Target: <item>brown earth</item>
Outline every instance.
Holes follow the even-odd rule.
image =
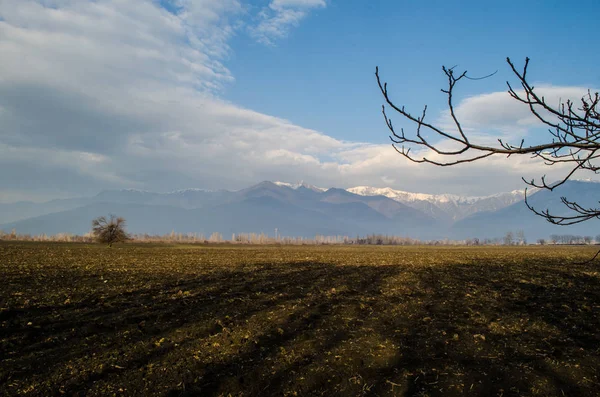
[[[263,396],[315,395],[444,396],[464,395],[499,396],[600,396],[600,270],[598,264],[576,264],[596,253],[593,247],[373,247],[309,246],[304,247],[123,245],[110,248],[98,245],[23,243],[2,242],[0,246],[0,394],[42,396],[66,395]]]

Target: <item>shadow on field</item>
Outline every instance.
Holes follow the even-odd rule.
[[[261,263],[186,277],[143,274],[140,286],[134,290],[102,294],[96,282],[84,274],[46,280],[48,286],[65,287],[89,283],[90,295],[79,302],[1,310],[0,394],[28,391],[29,395],[104,395],[113,393],[180,396],[242,395],[533,395],[593,395],[599,386],[596,372],[600,365],[600,308],[600,285],[598,276],[588,275],[588,268],[573,266],[568,272],[553,264],[509,265],[491,263],[438,266],[356,266],[294,261],[280,264]]]
[[[402,355],[380,375],[372,391],[379,395],[396,394],[385,379],[392,376],[399,367],[411,374],[401,395],[520,395],[553,395],[586,396],[596,394],[598,385],[597,369],[600,364],[600,281],[597,276],[591,277],[576,271],[567,273],[552,266],[532,266],[526,269],[501,265],[456,265],[447,267],[423,268],[417,271],[419,282],[414,288],[425,293],[420,312],[414,316],[422,319],[412,323],[412,329],[406,334],[398,336],[389,331],[393,328],[384,326],[378,330],[403,346]]]

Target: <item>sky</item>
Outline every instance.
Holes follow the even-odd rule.
[[[577,7],[561,1],[487,1],[305,0],[0,0],[0,202],[49,199],[95,194],[104,189],[132,188],[162,192],[188,188],[240,189],[265,180],[308,183],[324,187],[376,186],[415,192],[484,195],[523,188],[522,176],[529,179],[547,174],[548,179],[561,177],[566,169],[545,166],[526,157],[497,158],[447,169],[410,163],[393,151],[381,112],[383,101],[373,74],[377,65],[394,101],[417,115],[427,103],[429,120],[450,129],[445,99],[440,91],[447,83],[441,69],[443,64],[477,77],[497,72],[487,79],[462,81],[455,91],[458,116],[471,135],[485,143],[500,137],[513,142],[542,142],[548,136],[527,110],[506,94],[506,80],[516,82],[506,62],[507,55],[519,66],[530,56],[529,78],[552,104],[600,88],[600,53],[593,50],[600,29],[597,24],[600,7],[598,1],[579,1]],[[395,125],[413,133],[413,125],[391,113]]]

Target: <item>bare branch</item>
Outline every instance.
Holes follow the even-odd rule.
[[[533,158],[539,158],[547,165],[565,164],[570,165],[570,169],[563,178],[553,183],[547,183],[545,175],[537,180],[524,181],[528,186],[552,191],[573,177],[576,172],[583,170],[600,173],[600,165],[595,162],[600,156],[600,115],[599,111],[600,95],[590,91],[582,97],[580,107],[576,108],[572,101],[561,102],[555,107],[549,106],[544,97],[539,95],[527,80],[527,75],[530,59],[526,58],[522,70],[518,70],[513,62],[508,57],[506,61],[520,84],[522,91],[517,91],[507,82],[509,95],[529,108],[530,112],[542,123],[549,127],[550,139],[545,143],[534,145],[526,145],[524,138],[516,145],[498,140],[498,146],[481,145],[471,141],[456,114],[454,102],[454,89],[461,79],[476,80],[490,77],[497,72],[481,78],[470,78],[466,72],[457,74],[454,67],[442,69],[447,78],[447,88],[440,90],[447,95],[447,106],[456,131],[452,132],[425,121],[427,106],[425,106],[420,117],[413,116],[402,106],[396,105],[390,96],[387,85],[380,77],[379,68],[376,68],[376,80],[385,101],[382,111],[394,149],[402,156],[415,163],[426,163],[444,167],[473,162],[495,155],[529,155]],[[526,198],[526,203],[530,210],[555,224],[564,225],[572,224],[595,218],[600,218],[600,209],[583,207],[563,197],[561,202],[574,214],[570,216],[554,216],[546,210],[537,210],[530,205]],[[397,132],[386,112],[386,105],[416,126],[415,134],[410,135],[405,133],[404,128]],[[434,160],[411,149],[420,147],[438,156],[442,159]],[[457,145],[456,149],[441,149],[445,141]],[[429,138],[425,131],[433,134],[433,138]]]

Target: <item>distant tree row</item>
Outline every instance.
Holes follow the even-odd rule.
[[[44,234],[33,235],[29,234],[20,234],[14,229],[9,233],[0,230],[0,241],[25,241],[48,242],[69,242],[90,243],[96,241],[95,237],[90,232],[83,235],[78,235],[67,233],[60,233],[52,235]]]
[[[527,244],[527,240],[526,238],[523,230],[519,230],[514,233],[512,231],[508,231],[505,235],[503,241],[504,245],[525,245]]]
[[[465,245],[527,245],[528,241],[523,230],[519,230],[515,232],[509,231],[501,238],[482,238],[484,239],[477,238],[473,238],[465,240]]]
[[[319,235],[312,237],[295,237],[281,236],[273,237],[263,233],[237,233],[232,235],[231,240],[224,239],[221,233],[215,232],[208,237],[201,233],[178,233],[172,232],[164,235],[136,234],[127,234],[127,241],[142,243],[167,243],[190,244],[216,243],[229,244],[260,244],[305,245],[502,245],[502,239],[482,239],[452,240],[448,239],[434,240],[421,240],[409,237],[374,234],[363,237],[359,236],[352,238],[348,236],[335,235],[331,236]],[[101,240],[92,232],[81,235],[62,233],[53,235],[41,234],[37,235],[23,234],[18,234],[16,230],[6,233],[0,230],[0,240],[9,241],[67,242],[87,243],[98,242],[109,244],[106,240]]]
[[[588,236],[572,235],[568,234],[560,235],[554,234],[550,236],[550,242],[553,244],[591,244],[592,242],[596,243],[600,242],[600,235],[597,235],[594,239],[592,236]]]
[[[424,243],[419,240],[407,237],[383,235],[381,234],[373,234],[365,237],[358,237],[358,236],[354,239],[350,239],[345,242],[351,244],[372,245],[412,245]]]
[[[180,243],[184,244],[207,243],[256,244],[313,245],[331,244],[350,245],[470,245],[527,245],[527,240],[523,230],[509,231],[501,238],[473,238],[462,240],[452,240],[448,239],[424,241],[410,237],[378,234],[371,234],[363,237],[359,236],[352,238],[340,235],[332,236],[317,235],[313,238],[281,236],[278,232],[274,238],[264,233],[233,233],[230,240],[224,239],[221,233],[214,232],[207,239],[204,234],[192,233],[178,233],[174,231],[165,235],[136,234],[130,235],[125,230],[125,219],[111,215],[107,217],[100,217],[93,220],[91,231],[81,236],[63,233],[52,235],[43,234],[34,236],[19,234],[14,228],[9,234],[0,230],[0,240],[80,242],[88,243],[96,241],[110,245],[117,242],[133,241],[151,243]],[[548,241],[544,239],[538,239],[536,244],[588,244],[600,242],[600,235],[594,237],[565,234],[561,235],[553,234]]]

